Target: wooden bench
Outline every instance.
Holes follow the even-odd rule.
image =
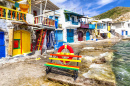
[[[47,66],[46,67],[46,74],[48,74],[50,72],[64,75],[70,76],[74,78],[74,80],[76,80],[78,76],[78,72],[79,68],[80,68],[78,63],[82,61],[78,58],[81,58],[81,56],[77,55],[68,55],[68,52],[66,56],[66,53],[61,53],[63,54],[59,53],[61,54],[57,53],[59,54],[49,54],[53,57],[48,58],[51,60],[51,62],[49,62],[43,65]],[[76,62],[77,64],[77,66],[65,65],[66,61],[72,62]],[[69,59],[58,58],[54,58],[54,55],[56,57],[60,57],[58,56],[63,57],[70,57],[77,58],[77,60]],[[53,61],[55,60],[59,61],[58,60],[63,62],[61,63],[65,63],[63,64],[52,63],[52,62]],[[56,68],[61,71],[63,71],[61,72],[53,72],[52,68]],[[71,70],[72,74],[70,75],[66,74],[68,73],[64,74],[62,72],[64,71],[65,72],[70,72]]]

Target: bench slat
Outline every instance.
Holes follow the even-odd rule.
[[[54,67],[59,68],[68,69],[75,70],[79,70],[79,68],[74,68],[62,66],[55,65],[47,64],[43,64],[46,66]]]
[[[56,54],[49,54],[52,56],[59,56],[70,57],[74,57],[81,58],[83,56],[73,55],[68,55]]]
[[[65,59],[53,58],[48,58],[52,60],[57,60],[66,61],[77,62],[81,62],[81,60],[75,60],[69,59]]]
[[[45,63],[48,64],[61,66],[71,67],[76,68],[81,68],[77,66],[65,65],[53,63]]]

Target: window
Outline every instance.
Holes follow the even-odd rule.
[[[14,39],[14,49],[20,49],[20,39]]]

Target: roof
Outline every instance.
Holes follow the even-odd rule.
[[[59,10],[60,8],[54,4],[49,0],[47,0],[47,1],[46,10],[50,10],[54,11],[55,10]],[[46,0],[37,0],[33,1],[35,0],[30,0],[33,2],[31,2],[33,7],[33,4],[35,6],[39,8],[40,8],[40,4],[42,3],[42,9],[44,9],[46,1]]]
[[[64,10],[64,13],[67,14],[78,16],[82,17],[85,16],[74,12],[73,12],[66,10]]]

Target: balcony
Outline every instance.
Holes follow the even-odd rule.
[[[89,29],[95,29],[95,24],[89,24]]]
[[[72,22],[72,25],[78,25],[80,23],[76,22]]]
[[[97,26],[97,29],[103,29],[103,26]]]
[[[12,20],[24,22],[26,22],[26,15],[27,13],[19,11],[12,9],[6,7],[0,6],[0,17],[1,19]]]
[[[34,24],[38,25],[42,25],[51,27],[55,27],[55,20],[44,17],[42,16],[44,15],[38,15],[40,16],[35,16]]]
[[[80,29],[81,28],[89,28],[89,24],[81,23]]]

